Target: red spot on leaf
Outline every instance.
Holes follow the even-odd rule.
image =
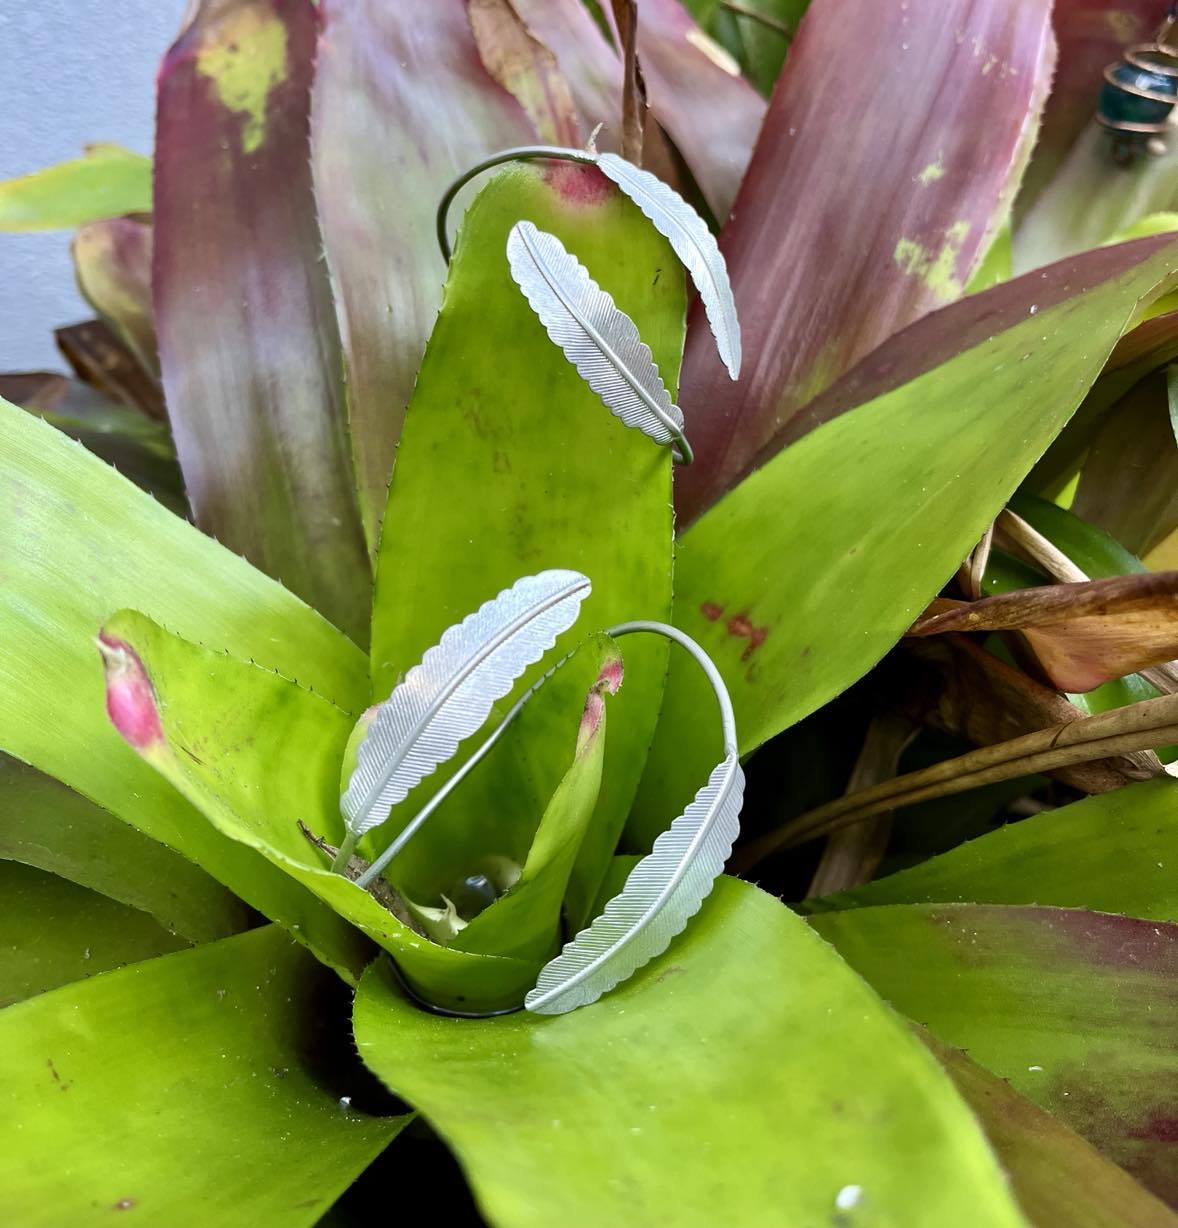
[[[724,612],[724,606],[712,602],[704,602],[699,607],[701,614],[710,621],[718,621],[722,616]]]
[[[727,625],[727,630],[730,635],[748,640],[748,644],[741,657],[741,661],[748,661],[755,650],[760,647],[767,637],[769,630],[767,626],[755,626],[751,621],[746,613],[741,613],[730,619]]]
[[[610,180],[595,166],[554,160],[548,164],[544,172],[545,181],[567,202],[582,206],[598,205],[606,199],[614,189]]]
[[[1156,1112],[1151,1115],[1146,1124],[1129,1132],[1129,1137],[1139,1139],[1171,1144],[1178,1143],[1178,1116],[1160,1112]]]

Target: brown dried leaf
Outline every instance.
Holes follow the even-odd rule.
[[[1057,692],[1011,666],[962,635],[947,635],[935,638],[904,641],[882,667],[880,678],[887,700],[909,718],[978,746],[989,746],[1082,718],[1085,713]],[[1049,773],[1064,783],[1090,794],[1109,792],[1131,782],[1150,777],[1160,769],[1152,752],[1137,752],[1109,759],[1066,765]]]
[[[907,634],[918,637],[957,632],[1016,630],[1024,634],[1049,677],[1062,690],[1083,693],[1106,681],[1168,662],[1178,655],[1178,571],[1123,576],[1080,583],[1046,585],[943,608],[945,603],[920,619]]]
[[[538,40],[507,0],[466,0],[467,14],[480,58],[489,75],[519,102],[543,142],[576,147],[582,140],[578,115],[569,84],[550,49]]]

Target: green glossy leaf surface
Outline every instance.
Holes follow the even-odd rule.
[[[26,231],[68,229],[90,221],[151,210],[152,160],[115,145],[106,143],[91,145],[84,156],[0,184],[0,231]]]
[[[340,709],[280,676],[180,639],[142,616],[125,610],[105,623],[106,634],[127,644],[138,654],[150,680],[163,738],[143,751],[144,758],[197,809],[212,830],[260,854],[295,891],[305,887],[332,911],[331,920],[346,933],[346,974],[354,972],[372,953],[362,934],[394,954],[407,977],[433,1001],[460,1009],[515,1005],[535,980],[535,963],[473,954],[435,945],[411,931],[356,883],[328,870],[328,859],[300,832],[299,821],[337,847],[344,831],[339,804],[339,769],[353,720]],[[297,933],[327,963],[341,962],[310,933]],[[274,918],[291,928],[288,917]]]
[[[56,780],[6,755],[0,755],[0,857],[49,872],[155,917],[164,928],[198,943],[224,937],[249,927],[251,914],[244,904],[192,862],[146,836]]]
[[[269,927],[63,988],[0,1013],[0,1140],[0,1181],[5,1191],[6,1217],[25,1228],[104,1225],[128,1219],[183,1228],[212,1223],[257,1228],[310,1228],[408,1120],[369,1117],[340,1102],[340,1092],[319,1076],[313,1044],[332,989],[331,978],[279,930]]]
[[[127,964],[180,950],[191,944],[169,932],[154,917],[53,874],[14,861],[2,860],[0,864],[0,893],[4,899],[0,917],[0,1008],[40,993]]]
[[[1073,907],[1178,922],[1178,859],[1178,780],[1160,777],[1035,815],[983,836],[908,869],[847,892],[805,902],[806,911],[895,903],[944,903],[1037,904]]]
[[[948,579],[1079,402],[1140,302],[1165,289],[1178,258],[1178,244],[1168,244],[1130,268],[990,336],[913,379],[814,430],[754,472],[687,531],[679,543],[676,571],[676,622],[711,653],[732,692],[742,750],[751,749],[833,697],[881,658]],[[694,787],[684,777],[687,763],[699,774],[717,759],[714,733],[694,715],[706,704],[706,686],[694,671],[673,662],[651,765],[642,792],[641,837],[648,838],[659,814]],[[945,310],[944,314],[975,311],[991,295],[1002,301],[1027,289],[1013,281]],[[943,326],[935,315],[924,322],[930,332]]]
[[[673,396],[683,335],[684,273],[668,245],[634,206],[593,167],[517,165],[499,174],[479,194],[463,221],[442,305],[405,422],[381,541],[372,634],[374,693],[380,700],[444,630],[524,575],[550,568],[576,568],[592,580],[593,592],[557,650],[589,632],[631,619],[669,620],[671,589],[670,454],[613,415],[549,338],[510,274],[505,253],[508,231],[521,218],[556,236],[635,322]],[[626,640],[626,683],[612,707],[602,798],[586,854],[605,866],[632,798],[657,716],[667,655],[665,640],[637,635]],[[596,891],[597,881],[587,881],[578,895],[582,906]],[[546,667],[540,663],[526,674],[521,686]]]
[[[78,445],[16,408],[0,403],[0,525],[0,574],[0,748],[51,775],[152,838],[183,854],[265,914],[297,926],[342,966],[351,960],[352,941],[346,927],[306,893],[252,853],[221,837],[121,742],[105,712],[102,668],[93,640],[104,619],[122,606],[135,606],[181,633],[289,675],[358,710],[368,697],[363,656],[341,634],[278,585],[164,509]]]
[[[101,458],[175,514],[187,519],[189,511],[169,427],[128,404],[117,403],[96,388],[55,372],[0,375],[0,396],[39,416]]]
[[[722,878],[703,909],[669,951],[595,1005],[552,1019],[519,1014],[477,1024],[425,1015],[408,1004],[378,967],[367,973],[356,1000],[354,1024],[361,1057],[383,1080],[427,1116],[458,1155],[486,1216],[500,1228],[682,1225],[839,1224],[838,1198],[857,1202],[844,1222],[923,1228],[958,1223],[990,1228],[1024,1225],[980,1132],[931,1058],[888,1010],[787,909],[747,884]]]
[[[307,146],[313,60],[320,21],[318,9],[304,0],[202,0],[159,69],[157,105],[153,288],[160,357],[169,415],[192,509],[198,526],[301,596],[359,643],[366,643],[372,573],[359,516],[346,419],[343,360],[317,218]]]
[[[972,1058],[1059,1118],[1169,1203],[1178,1198],[1174,1116],[1178,1090],[1178,994],[1178,925],[1060,908],[965,905],[896,905],[822,914],[811,923],[897,1010],[926,1025],[943,1042],[966,1050]]]

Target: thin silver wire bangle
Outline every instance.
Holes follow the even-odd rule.
[[[447,231],[447,218],[450,206],[458,192],[471,180],[486,170],[510,161],[548,159],[569,161],[589,165],[597,165],[597,155],[586,150],[564,147],[535,145],[514,147],[504,150],[481,161],[462,173],[446,190],[438,206],[436,217],[436,232],[440,249],[444,259],[449,264],[452,253]]]
[[[449,780],[412,819],[375,861],[355,880],[358,886],[366,889],[408,843],[426,821],[495,745],[529,700],[558,668],[568,660],[567,655],[527,689],[514,704],[497,727]],[[718,670],[710,657],[695,640],[673,626],[652,620],[635,620],[610,627],[603,633],[612,638],[638,633],[657,634],[678,644],[692,656],[703,671],[711,684],[719,706],[725,757],[735,757],[739,754],[734,713],[728,691]]]
[[[363,888],[386,866],[443,800],[488,752],[534,694],[573,654],[569,653],[524,692],[497,727],[451,779],[411,821],[393,843],[355,882]],[[604,634],[616,638],[635,633],[651,633],[661,635],[683,647],[696,661],[710,681],[719,706],[725,757],[737,758],[739,753],[734,713],[729,693],[718,670],[710,657],[694,639],[670,625],[651,620],[633,620],[607,629]],[[385,951],[385,957],[401,989],[412,1002],[425,1011],[440,1016],[472,1020],[496,1018],[522,1012],[525,1004],[483,1012],[454,1010],[431,1003],[413,989],[391,952]]]
[[[515,147],[500,152],[477,163],[453,181],[443,194],[436,213],[436,235],[443,258],[449,264],[452,254],[447,228],[448,212],[455,197],[465,185],[484,171],[511,161],[541,160],[545,159],[569,161],[586,165],[597,165],[597,155],[589,151],[565,147],[535,145]],[[678,465],[691,465],[694,459],[694,452],[684,432],[671,420],[656,412],[672,435],[671,452],[673,462]]]

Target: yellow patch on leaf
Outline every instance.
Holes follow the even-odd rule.
[[[214,83],[218,99],[226,108],[246,117],[241,132],[242,151],[248,154],[258,149],[265,140],[267,106],[270,91],[287,79],[287,33],[284,25],[266,4],[236,10],[207,32],[205,44],[196,55],[196,70]]]

